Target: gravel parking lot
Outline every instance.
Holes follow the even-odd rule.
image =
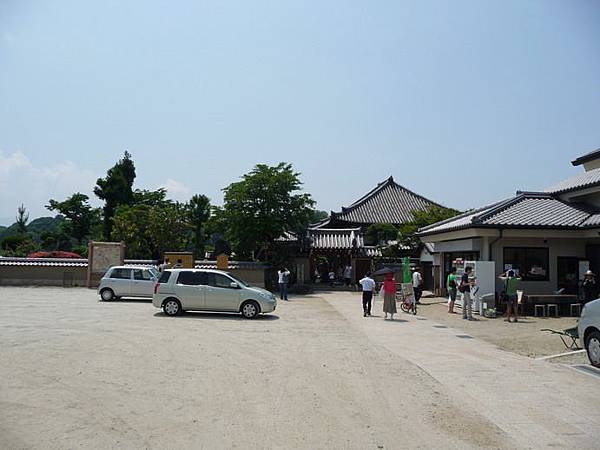
[[[519,441],[486,414],[488,406],[474,407],[472,400],[453,394],[434,374],[394,350],[401,326],[412,326],[412,332],[419,333],[425,322],[411,321],[384,322],[381,318],[364,319],[354,312],[360,301],[357,294],[295,297],[288,303],[280,303],[276,313],[247,321],[237,315],[189,313],[173,318],[166,317],[148,301],[99,302],[94,290],[80,289],[1,287],[0,298],[3,313],[0,319],[0,378],[0,439],[3,448],[325,448],[515,448],[530,438],[526,435]],[[588,443],[586,432],[573,428],[578,443]],[[575,374],[581,386],[588,382],[584,375]],[[427,324],[427,333],[440,333]],[[596,422],[581,422],[582,429]],[[459,365],[445,362],[449,369]]]

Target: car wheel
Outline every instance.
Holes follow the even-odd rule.
[[[592,365],[596,367],[600,367],[600,332],[596,331],[592,331],[587,338],[585,344],[586,350],[590,361]]]
[[[101,299],[104,301],[111,301],[115,299],[115,296],[113,291],[111,290],[113,289],[105,288],[107,289],[103,289],[100,293]]]
[[[181,311],[181,305],[178,300],[174,299],[167,299],[163,304],[163,310],[166,315],[170,316],[174,316],[180,313]]]
[[[253,319],[259,315],[260,311],[259,305],[256,302],[252,301],[248,301],[242,305],[241,310],[242,316],[247,319]]]

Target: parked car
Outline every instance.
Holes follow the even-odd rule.
[[[260,313],[268,313],[274,311],[277,303],[276,298],[270,291],[257,287],[252,287],[242,280],[227,272],[217,270],[195,269],[173,269],[164,271],[154,289],[153,304],[156,308],[162,308],[165,314],[169,316],[174,316],[185,310],[231,312],[241,313],[243,317],[250,319],[257,317]]]
[[[112,266],[106,273],[99,282],[98,293],[103,301],[110,301],[124,297],[133,297],[152,298],[155,285],[161,275],[155,267],[143,266]]]
[[[596,367],[600,367],[600,298],[586,304],[582,311],[578,326],[578,330],[580,341],[584,346],[587,352],[588,357],[592,365]]]

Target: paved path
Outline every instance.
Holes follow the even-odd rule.
[[[350,324],[363,332],[370,343],[418,367],[439,385],[438,389],[446,394],[451,406],[485,421],[488,431],[495,430],[496,435],[510,438],[502,444],[511,443],[520,448],[600,448],[600,378],[580,373],[568,367],[535,360],[504,351],[494,346],[473,338],[458,330],[445,327],[429,320],[400,313],[394,322],[382,320],[382,312],[376,313],[380,317],[363,318],[357,303],[341,295],[329,295],[324,297]],[[376,302],[375,311],[381,311],[382,302]],[[456,417],[450,412],[450,424]]]
[[[362,318],[359,294],[343,293],[298,297],[280,305],[276,313],[250,322],[233,315],[190,313],[174,318],[165,317],[147,302],[131,301],[100,303],[93,291],[82,289],[0,288],[0,380],[0,447],[52,449],[77,448],[155,449],[196,448],[216,449],[225,448],[387,449],[404,448],[599,448],[600,412],[598,404],[600,380],[566,368],[513,355],[476,340],[457,338],[457,331],[432,327],[434,323],[404,316],[405,321],[386,322],[381,318]]]

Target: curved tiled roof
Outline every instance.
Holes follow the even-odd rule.
[[[515,197],[503,201],[424,228],[418,231],[421,236],[451,231],[472,227],[511,228],[555,228],[572,229],[583,228],[600,225],[600,213],[591,212],[588,207],[582,204],[565,202],[548,193],[528,192],[530,193],[520,193]]]
[[[600,148],[599,148],[577,158],[573,161],[572,160],[572,165],[577,166],[593,160],[596,159],[600,158]]]
[[[431,206],[440,206],[440,205],[428,199],[417,194],[394,182],[393,178],[391,177],[379,184],[371,191],[348,207],[343,207],[341,212],[338,213],[332,212],[331,219],[346,222],[361,224],[384,223],[397,224],[402,224],[411,221],[413,218],[412,211],[425,210]]]
[[[552,193],[560,193],[572,191],[600,185],[600,169],[594,169],[577,175],[562,181],[546,189],[545,192]]]
[[[531,226],[550,227],[554,226],[563,227],[573,227],[579,225],[591,215],[584,209],[576,205],[565,203],[555,198],[541,197],[527,197],[525,196],[503,210],[489,215],[480,222],[487,225],[518,226]]]

